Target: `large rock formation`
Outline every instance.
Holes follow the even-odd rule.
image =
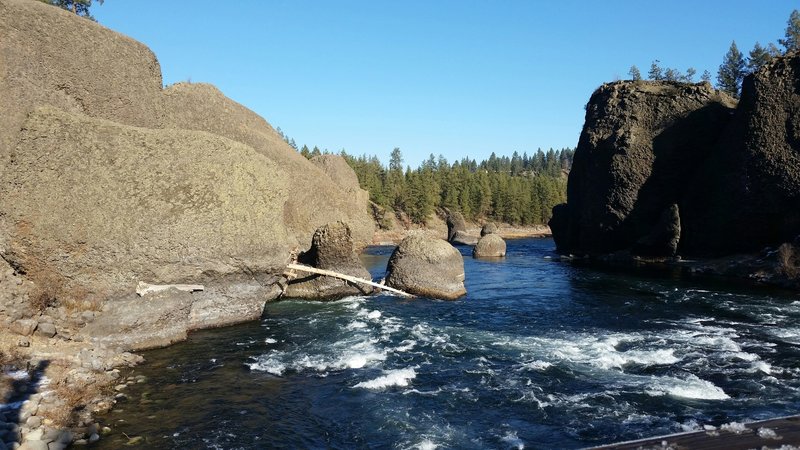
[[[371,276],[362,263],[354,250],[354,245],[350,228],[343,221],[323,226],[316,231],[313,237],[311,247],[307,252],[299,255],[298,262],[317,268],[333,271],[371,281]],[[349,295],[357,295],[370,294],[373,290],[370,286],[362,285],[354,285],[338,278],[313,274],[300,273],[298,278],[290,281],[284,293],[285,297],[293,297],[315,299],[327,299],[338,298]]]
[[[202,284],[247,271],[258,276],[281,272],[288,260],[288,233],[280,210],[274,206],[286,196],[289,182],[278,166],[245,145],[211,134],[177,130],[165,131],[131,127],[112,122],[69,113],[50,107],[43,107],[30,112],[0,188],[3,236],[7,236],[3,257],[35,278],[41,270],[55,271],[67,280],[108,296],[132,291],[138,280],[165,284],[194,281]]]
[[[697,173],[699,163],[705,160],[720,133],[729,121],[735,101],[705,83],[695,84],[635,81],[611,83],[601,86],[592,96],[587,107],[586,119],[569,177],[567,206],[556,207],[550,224],[560,251],[596,254],[631,248],[642,238],[653,234],[666,210],[686,196],[687,186]]]
[[[463,258],[459,251],[446,241],[426,236],[422,234],[412,234],[404,239],[391,255],[387,268],[386,285],[420,296],[452,300],[460,297],[466,294],[464,283],[465,278]]]
[[[207,131],[246,144],[280,166],[292,181],[282,206],[284,221],[294,241],[304,245],[317,228],[327,223],[343,220],[350,225],[356,242],[361,246],[371,242],[374,228],[368,212],[368,194],[358,188],[357,176],[341,157],[332,155],[315,164],[311,163],[284,142],[280,135],[262,118],[243,106],[226,97],[216,87],[206,84],[178,83],[165,89],[163,97],[164,116],[163,127]]]
[[[800,233],[800,107],[800,55],[795,53],[774,60],[744,80],[741,98],[735,116],[717,144],[702,170],[705,176],[697,177],[690,188],[697,195],[689,196],[681,207],[683,232],[680,245],[686,252],[698,254],[723,254],[745,251],[757,251],[768,245],[773,246],[790,241]]]
[[[206,284],[255,281],[268,287],[281,274],[292,250],[304,246],[316,227],[340,220],[350,225],[358,246],[371,241],[372,225],[364,195],[352,195],[352,177],[339,163],[335,171],[313,164],[289,147],[263,118],[226,97],[212,86],[181,83],[163,90],[159,63],[146,46],[66,11],[38,2],[19,0],[0,0],[0,215],[0,256],[33,279],[47,273],[64,283],[80,285],[81,291],[107,298],[131,292],[138,281],[162,283],[200,282]]]
[[[569,178],[568,203],[554,208],[551,226],[559,252],[596,254],[627,250],[647,256],[669,256],[678,253],[700,256],[721,255],[758,250],[792,240],[800,230],[800,55],[791,54],[775,59],[745,80],[740,101],[733,112],[731,99],[703,84],[693,85],[658,82],[620,82],[604,85],[595,92],[587,107],[586,120]]]

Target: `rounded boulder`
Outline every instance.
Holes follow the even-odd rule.
[[[388,264],[386,280],[387,285],[415,295],[450,300],[456,299],[466,294],[464,283],[465,277],[463,257],[459,251],[446,241],[421,235],[412,235],[405,238],[392,254]]]
[[[498,234],[487,234],[480,239],[473,250],[473,257],[484,258],[504,257],[506,254],[506,243]]]

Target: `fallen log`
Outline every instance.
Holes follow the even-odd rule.
[[[157,285],[150,284],[140,281],[137,286],[136,293],[140,296],[163,291],[173,288],[182,291],[191,292],[204,290],[204,286],[202,285],[179,284]]]
[[[327,276],[338,278],[353,283],[359,283],[368,285],[397,294],[402,296],[412,298],[416,296],[405,292],[385,285],[368,280],[343,274],[336,272],[299,264],[290,263],[287,267],[288,269],[297,270]]]

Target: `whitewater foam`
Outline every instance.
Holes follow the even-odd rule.
[[[410,381],[416,377],[416,373],[415,368],[405,368],[387,371],[383,376],[367,381],[358,383],[353,387],[375,390],[384,389],[388,387],[395,386],[405,387],[409,385]]]
[[[694,375],[689,375],[684,379],[672,377],[654,377],[653,381],[645,392],[651,396],[671,395],[677,397],[706,400],[724,400],[730,398],[723,390],[709,381],[703,380]]]

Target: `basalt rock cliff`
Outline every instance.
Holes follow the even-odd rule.
[[[591,96],[568,184],[568,202],[554,208],[550,225],[560,253],[596,255],[625,251],[644,256],[715,256],[759,250],[765,246],[789,241],[800,232],[800,56],[789,55],[778,58],[745,80],[741,100],[737,103],[734,99],[704,83],[695,84],[641,81],[622,81],[603,85]]]

